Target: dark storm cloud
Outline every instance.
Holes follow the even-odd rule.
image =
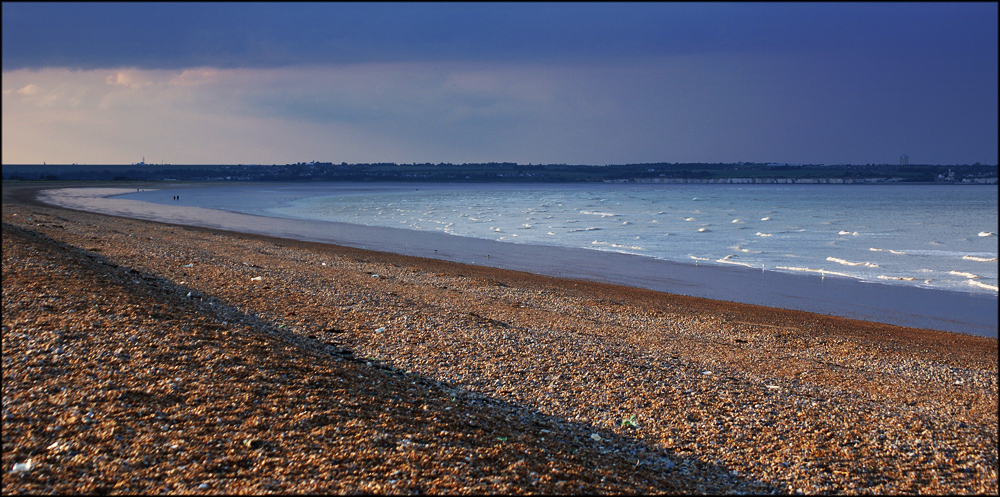
[[[982,15],[984,5],[940,4],[597,4],[475,3],[471,4],[377,3],[289,4],[243,3],[3,3],[3,70],[63,66],[79,69],[125,67],[174,69],[188,67],[277,67],[290,65],[425,60],[504,60],[581,61],[594,57],[625,57],[732,51],[848,51],[852,50],[960,52],[992,43],[995,57],[996,18]]]
[[[2,3],[3,162],[115,162],[157,153],[169,162],[278,162],[305,157],[347,162],[484,162],[489,161],[607,163],[673,161],[750,161],[808,163],[859,163],[893,161],[903,153],[922,163],[995,163],[997,154],[997,3],[465,3],[211,3]]]

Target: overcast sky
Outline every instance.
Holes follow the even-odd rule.
[[[338,162],[491,162],[598,164],[665,162],[897,163],[904,152],[912,163],[951,164],[998,163],[998,8],[996,3],[851,3],[704,4],[650,3],[296,4],[2,3],[2,163],[162,163],[284,163],[315,160]]]

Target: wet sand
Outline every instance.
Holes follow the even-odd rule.
[[[429,232],[306,220],[283,219],[179,205],[166,205],[109,197],[114,194],[129,193],[134,189],[109,188],[53,190],[42,192],[41,200],[64,206],[114,215],[341,245],[365,249],[529,272],[551,276],[619,284],[676,294],[813,312],[891,324],[996,337],[998,332],[998,302],[997,297],[975,292],[960,292],[861,282],[848,278],[792,274],[738,267],[685,264],[632,255],[571,248],[508,243]]]
[[[802,312],[666,294],[648,290],[317,243],[78,212],[32,203],[30,192],[4,187],[3,224],[3,493],[165,492],[170,493],[403,493],[876,493],[997,494],[997,340],[992,338],[887,325]]]

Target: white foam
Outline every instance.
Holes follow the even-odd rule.
[[[619,248],[626,248],[632,250],[637,250],[641,251],[646,249],[640,246],[631,246],[619,244],[612,244],[612,247]]]
[[[694,221],[695,219],[693,217],[689,217],[683,220],[687,221],[690,222],[690,221]]]
[[[694,260],[704,261],[708,261],[711,259],[705,258],[703,258],[694,256],[690,256],[690,258]]]
[[[873,263],[867,262],[853,262],[831,256],[826,259],[828,261],[835,262],[839,264],[850,266],[860,266],[862,265],[868,267],[879,267],[878,265]]]
[[[959,276],[965,277],[970,279],[974,279],[979,278],[979,276],[975,274],[966,272],[956,271],[954,270],[949,272],[949,274]]]
[[[837,234],[842,235],[848,235],[857,236],[860,234],[857,232],[852,232],[844,230],[842,230]]]
[[[773,236],[772,234],[768,233],[757,232],[756,235],[756,236],[765,237],[769,237]]]
[[[967,280],[970,285],[978,287],[995,291],[1000,291],[1000,287],[999,289],[998,286],[986,284],[972,279]]]
[[[615,248],[634,250],[640,251],[645,250],[642,246],[632,246],[626,245],[607,242],[601,242],[596,240],[591,243],[593,245],[605,246],[609,246]]]
[[[766,217],[761,218],[761,221],[768,221],[772,219],[768,216],[764,216]]]
[[[707,232],[710,231],[706,228],[700,228],[696,231],[701,232]]]
[[[734,224],[739,223],[741,223],[744,222],[739,219],[733,219],[732,222]]]
[[[792,271],[811,272],[819,273],[823,275],[833,275],[847,277],[854,277],[853,275],[825,270],[826,269],[816,269],[800,267],[778,266],[777,265],[776,269],[788,270]]]
[[[962,257],[963,260],[967,260],[981,262],[993,262],[997,261],[997,257],[989,258],[984,258],[968,255],[966,255]]]
[[[756,267],[751,264],[739,261],[731,260],[731,258],[736,256],[731,254],[724,257],[720,259],[716,260],[716,262],[730,264],[738,265],[748,267]]]
[[[909,277],[892,277],[884,275],[879,275],[877,279],[890,280],[915,281],[915,278]]]
[[[889,252],[893,254],[900,255],[904,255],[907,253],[904,251],[897,251],[889,249],[881,249],[873,247],[868,250],[875,252]]]

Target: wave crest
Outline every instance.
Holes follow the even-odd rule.
[[[962,257],[963,260],[967,260],[981,262],[993,262],[998,261],[996,257],[989,258],[985,258],[968,255],[966,255]]]

